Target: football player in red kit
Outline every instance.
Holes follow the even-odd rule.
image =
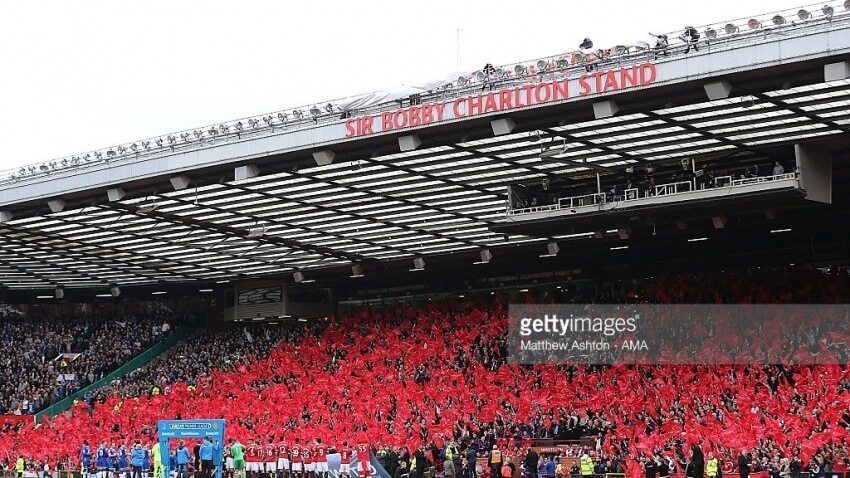
[[[291,462],[291,471],[292,475],[296,478],[303,478],[303,465],[301,455],[301,448],[300,441],[297,437],[295,441],[290,450]]]
[[[264,448],[264,456],[263,460],[265,463],[265,471],[270,477],[274,477],[277,471],[277,446],[274,442],[274,438],[269,438],[268,442]]]
[[[339,472],[340,476],[339,478],[350,478],[350,462],[352,454],[352,450],[348,445],[347,441],[343,441],[340,450],[339,448],[340,458],[340,468]]]
[[[316,438],[315,443],[312,449],[313,452],[312,456],[315,463],[315,471],[319,478],[327,478],[328,473],[327,450],[327,446],[323,444],[320,438]]]
[[[367,478],[371,477],[370,460],[371,449],[368,443],[361,442],[356,445],[356,450],[358,462],[358,474],[359,478]]]
[[[263,450],[263,446],[259,444],[256,440],[251,440],[249,445],[246,448],[245,459],[246,457],[246,468],[249,478],[256,478],[261,470],[263,458],[262,459]]]
[[[289,449],[288,445],[285,441],[281,440],[278,445],[278,475],[284,478],[288,478],[290,465],[289,462]]]

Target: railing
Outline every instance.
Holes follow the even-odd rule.
[[[606,197],[605,193],[595,193],[591,194],[558,199],[558,208],[567,208],[574,209],[578,207],[583,207],[602,204],[606,203]]]
[[[768,182],[792,179],[796,179],[798,174],[794,172],[768,176],[759,176],[748,178],[744,178],[731,181],[731,187],[755,184],[760,184]]]
[[[349,116],[379,113],[400,105],[402,101],[428,102],[465,96],[481,90],[482,85],[488,84],[498,88],[531,82],[569,77],[584,73],[586,65],[591,63],[598,67],[616,67],[644,62],[650,59],[662,61],[684,54],[687,42],[652,46],[639,40],[633,45],[620,45],[591,52],[575,51],[494,68],[487,72],[480,70],[460,74],[447,80],[434,83],[429,89],[363,107],[357,106],[375,92],[331,100],[191,129],[11,169],[0,171],[0,184],[46,176],[63,170],[92,167],[118,161],[158,156],[177,151],[199,150],[222,141],[230,142],[252,137],[260,137],[342,121]],[[824,29],[850,14],[843,5],[843,0],[833,0],[824,4],[812,4],[799,9],[791,9],[732,20],[724,24],[708,25],[698,28],[702,36],[698,43],[712,50],[728,49],[763,40],[769,35],[777,33],[787,37],[795,31]],[[680,32],[671,32],[662,36],[675,40]]]
[[[668,195],[675,194],[683,192],[690,192],[693,187],[693,183],[689,181],[685,181],[683,182],[679,182],[671,183],[660,185],[655,186],[654,194],[657,196],[660,195]]]
[[[512,216],[540,212],[555,211],[568,209],[574,212],[580,207],[599,206],[609,202],[605,193],[595,193],[573,197],[561,198],[554,204],[529,208],[509,209],[505,212],[508,216]],[[722,176],[715,178],[713,186],[698,191],[703,191],[736,188],[785,180],[794,180],[798,178],[797,172],[774,175],[735,179],[731,176]],[[672,196],[695,192],[694,183],[690,181],[681,181],[656,185],[653,190],[655,196]],[[654,196],[641,196],[639,189],[635,188],[630,188],[623,191],[623,196],[619,199],[615,198],[616,202],[627,203]]]
[[[530,207],[514,209],[510,209],[509,211],[513,211],[513,214],[525,214],[539,212],[543,212],[555,210],[559,209],[558,204],[553,204],[551,205]]]
[[[146,364],[169,349],[178,342],[185,339],[197,329],[198,320],[193,324],[188,324],[176,330],[164,339],[149,348],[103,378],[53,404],[34,415],[35,423],[41,423],[44,419],[53,417],[71,408],[77,400],[81,400],[86,394],[110,383],[115,379],[121,377]]]

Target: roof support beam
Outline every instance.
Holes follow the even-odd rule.
[[[478,191],[489,196],[494,196],[503,199],[507,199],[507,194],[489,190],[485,188],[472,185],[459,181],[443,177],[433,175],[426,172],[420,171],[407,167],[399,166],[394,164],[390,161],[382,161],[372,158],[365,158],[358,159],[370,164],[384,167],[391,170],[404,172],[408,174],[426,178],[428,179],[458,186],[465,189]],[[403,158],[407,160],[412,158]],[[434,153],[430,153],[428,156]]]
[[[351,238],[319,229],[315,229],[308,226],[298,225],[276,219],[272,217],[258,216],[242,213],[235,209],[230,209],[199,203],[198,207],[213,211],[232,214],[242,219],[253,220],[259,222],[263,221],[290,229],[305,231],[315,233],[327,237],[333,237],[354,242],[358,242],[381,248],[387,251],[405,252],[397,248],[355,238]],[[240,187],[235,185],[227,184],[225,186],[229,189],[237,189],[255,194],[271,199],[280,199],[280,196],[276,196],[253,189]],[[194,203],[180,198],[172,197],[161,197],[160,199],[164,201],[173,201],[183,205],[191,205]],[[351,253],[352,256],[357,257],[361,262],[367,258],[355,253]]]
[[[659,120],[671,125],[679,127],[686,131],[699,134],[707,138],[715,140],[726,145],[731,145],[744,150],[755,152],[755,150],[742,143],[731,140],[723,136],[716,134],[705,128],[697,127],[681,121],[650,111],[643,113],[651,118]]]
[[[797,105],[793,105],[774,97],[768,96],[762,93],[754,93],[753,96],[763,101],[780,106],[782,108],[804,117],[816,123],[828,126],[846,133],[850,133],[850,126],[842,125],[831,120],[822,117],[803,109]]]
[[[198,228],[216,232],[226,236],[250,239],[260,242],[281,245],[293,249],[306,251],[325,256],[354,261],[359,260],[359,256],[318,245],[308,244],[298,241],[267,234],[256,238],[249,238],[250,231],[235,228],[228,226],[195,219],[190,217],[155,210],[145,213],[145,215]],[[140,215],[138,206],[124,203],[111,203],[108,207]]]
[[[414,254],[414,252],[395,246],[390,246],[376,242],[355,237],[350,237],[340,234],[331,233],[320,229],[302,225],[296,225],[273,219],[268,219],[273,221],[277,224],[287,225],[289,227],[296,228],[329,236],[351,241],[358,242],[382,248],[387,251],[396,251],[404,253]],[[229,189],[233,189],[252,194],[255,194],[270,200],[277,199],[281,199],[281,196],[272,194],[255,188],[249,188],[226,182],[225,186]],[[348,212],[328,207],[289,197],[283,197],[288,202],[292,202],[302,206],[331,211],[335,213],[349,214]],[[380,221],[370,216],[357,217],[373,223],[394,227],[397,227],[397,225]],[[427,231],[422,231],[422,233],[427,233]]]
[[[581,144],[586,147],[598,149],[607,154],[613,154],[618,156],[625,160],[646,164],[649,162],[642,158],[634,156],[626,152],[615,149],[603,144],[597,144],[588,139],[576,137],[564,131],[558,131],[548,128],[539,128],[542,130],[553,136],[564,138],[568,141]]]
[[[177,261],[166,261],[142,253],[123,251],[119,249],[101,246],[94,246],[79,241],[46,234],[26,228],[10,225],[3,225],[0,231],[4,241],[16,241],[16,238],[10,237],[3,229],[26,236],[26,241],[18,240],[17,242],[29,245],[34,244],[41,245],[42,249],[54,253],[61,253],[68,257],[81,257],[87,262],[142,277],[152,282],[158,282],[161,278],[149,275],[149,270],[161,274],[166,274],[191,280],[195,278],[187,275],[129,261],[138,259],[150,261],[169,262],[178,265],[190,265],[196,268],[207,269],[206,267],[196,264],[188,264]],[[132,256],[129,260],[102,257],[108,253],[124,256]],[[98,254],[89,254],[86,250],[97,249]],[[75,224],[59,218],[53,219],[68,224]]]
[[[72,275],[78,275],[103,284],[108,285],[108,281],[102,278],[96,277],[87,272],[81,271],[62,265],[52,263],[34,255],[29,252],[18,250],[14,252],[4,248],[0,248],[0,253],[6,254],[26,256],[30,260],[37,262],[45,266],[62,270]],[[66,285],[40,275],[34,272],[27,272],[26,270],[6,261],[3,262],[9,266],[18,269],[21,273],[26,273],[40,279],[55,285]],[[41,247],[28,243],[22,243],[18,241],[4,239],[5,243],[14,242],[21,247],[30,247],[34,249]]]
[[[317,203],[305,201],[278,194],[273,195],[258,189],[254,187],[248,188],[228,183],[226,187],[253,193],[266,195],[278,199],[282,198],[294,203],[321,211],[344,215],[352,218],[366,221],[372,224],[376,224],[388,227],[398,228],[406,232],[431,236],[437,238],[444,237],[435,232],[414,227],[405,224],[389,222],[378,218],[355,211],[344,210],[338,207],[327,206],[321,203]],[[400,250],[397,246],[385,246]],[[409,250],[403,250],[412,254],[418,254]],[[455,240],[447,236],[450,240]],[[316,180],[321,182],[321,179]]]
[[[79,224],[89,228],[93,228],[100,231],[118,234],[116,237],[110,237],[110,239],[125,239],[130,238],[154,241],[157,241],[162,244],[178,247],[185,252],[192,252],[196,251],[201,254],[208,254],[211,250],[193,246],[187,246],[185,243],[161,238],[157,238],[131,231],[110,229],[99,224],[80,220]],[[241,257],[224,251],[217,251],[214,253],[218,256],[229,257],[233,259],[242,259]],[[161,255],[162,260],[171,261],[177,260],[170,251]],[[262,261],[259,259],[251,258],[255,260],[270,264],[274,261]],[[101,247],[100,242],[90,244],[95,247]],[[197,265],[194,262],[184,261],[188,265]],[[125,250],[134,254],[135,250],[129,248]],[[209,262],[210,258],[205,256],[204,261]],[[224,270],[228,273],[232,273],[230,270]],[[123,217],[124,212],[120,211]],[[50,219],[59,219],[53,217]],[[185,251],[188,247],[189,251]],[[144,214],[149,216],[149,213]],[[187,226],[179,225],[183,227]]]
[[[456,145],[447,145],[453,149],[469,153],[474,157],[491,159],[492,160],[505,163],[518,168],[537,174],[542,174],[552,179],[564,179],[563,175],[556,174],[547,170],[539,170],[532,167],[531,166],[518,163],[512,159],[504,158],[491,153],[483,153],[473,148]]]
[[[485,226],[487,223],[474,216],[453,212],[440,207],[411,201],[405,198],[375,193],[366,188],[352,186],[329,179],[320,177],[312,174],[300,172],[292,172],[293,176],[309,178],[314,181],[321,182],[353,192],[363,192],[373,196],[380,196],[406,205],[429,209],[458,218],[464,218],[471,221],[480,222]],[[442,238],[472,246],[478,246],[475,243],[449,235],[434,231],[422,230],[421,232],[437,237]]]

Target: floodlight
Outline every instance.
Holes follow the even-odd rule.
[[[618,55],[623,55],[627,53],[628,53],[628,47],[624,45],[617,45],[616,44],[615,49]]]
[[[354,263],[353,265],[352,263],[352,273],[349,278],[360,278],[364,277],[362,266],[362,265],[358,263]]]
[[[548,158],[556,156],[563,153],[567,150],[566,140],[565,139],[560,147],[552,146],[551,142],[547,145],[543,145],[541,149],[541,153],[539,155],[540,158]]]
[[[173,144],[176,142],[177,138],[173,135],[168,135],[167,139],[168,139],[169,144]]]
[[[64,297],[64,288],[61,286],[57,286],[55,289],[54,295],[56,299],[63,299]]]
[[[102,160],[102,153],[100,151],[96,151],[94,154],[96,159],[100,160],[101,158]]]
[[[277,115],[279,120],[281,123],[285,123],[288,119],[288,115],[286,113],[280,112]]]
[[[152,143],[148,140],[144,140],[142,143],[143,147],[147,150],[150,149],[150,143]]]
[[[494,74],[496,78],[500,78],[504,77],[506,73],[504,69],[500,67],[494,70]]]
[[[91,155],[92,154],[88,153],[82,158],[87,162],[90,162]]]
[[[514,69],[515,75],[519,77],[524,75],[527,74],[528,70],[524,65],[516,65]]]
[[[121,293],[121,292],[120,288],[116,285],[110,288],[110,293],[112,297],[118,297]]]
[[[479,81],[484,81],[484,80],[486,77],[485,73],[482,71],[476,71],[474,74],[476,80]]]
[[[717,31],[711,27],[707,27],[704,33],[707,39],[711,40],[716,39],[717,35]]]
[[[209,136],[215,136],[219,133],[218,132],[215,128],[210,128],[207,133],[208,133]]]
[[[565,58],[559,58],[556,63],[557,67],[563,69],[567,69],[569,66],[569,60]]]
[[[260,121],[255,118],[252,118],[248,120],[250,127],[255,128],[257,128]]]
[[[811,13],[809,12],[805,9],[800,9],[797,13],[798,18],[801,20],[805,20],[811,18]]]
[[[107,155],[108,157],[112,157],[116,156],[116,152],[114,150],[110,149],[107,151]]]
[[[311,107],[309,111],[312,117],[314,118],[318,117],[321,113],[321,111],[319,107],[314,105],[314,106]]]
[[[61,163],[63,167],[67,167],[69,163],[69,162],[67,158],[63,158],[61,161]]]
[[[468,77],[461,75],[463,76],[459,76],[457,80],[457,85],[460,86],[466,86],[469,82],[470,81]]]
[[[188,132],[184,132],[180,134],[180,137],[184,142],[189,141],[190,135]]]
[[[325,105],[325,111],[329,113],[333,113],[334,108],[332,104],[330,103],[329,103]]]
[[[228,125],[224,124],[220,124],[219,127],[219,131],[223,134],[228,133],[230,128]]]
[[[560,248],[558,242],[554,241],[550,241],[547,245],[547,254],[542,254],[538,257],[554,257],[558,255]]]
[[[762,27],[761,22],[755,19],[752,19],[748,20],[747,24],[750,29],[756,29]]]
[[[270,116],[265,116],[264,115],[263,120],[267,125],[271,125],[273,120],[274,119]]]
[[[203,132],[199,130],[194,130],[193,133],[196,138],[199,139],[203,136]]]
[[[492,253],[489,249],[485,249],[481,251],[480,252],[480,261],[477,261],[473,263],[477,265],[482,264],[488,264],[492,258],[493,257]]]
[[[137,208],[137,212],[140,214],[147,214],[157,209],[159,205],[155,202],[150,202],[152,203],[144,204],[142,205]]]
[[[834,9],[831,5],[825,5],[822,7],[822,11],[823,15],[830,19],[831,19],[834,13]]]
[[[250,239],[255,239],[263,236],[266,232],[265,227],[254,227],[250,229],[249,229],[248,233],[246,237]]]
[[[306,279],[305,274],[301,271],[297,271],[293,273],[293,278],[296,283],[311,283],[316,281],[312,279]]]
[[[240,121],[238,121],[234,126],[238,131],[242,131],[244,126],[243,127],[243,123]]]
[[[724,29],[727,34],[732,34],[738,32],[739,30],[737,26],[731,23],[729,23],[725,25]]]
[[[421,257],[417,257],[413,260],[414,268],[410,269],[410,271],[424,271],[426,264],[425,260]]]
[[[778,26],[786,23],[786,21],[784,17],[780,15],[775,15],[772,19],[773,24]]]
[[[130,149],[135,152],[136,151],[138,150],[138,145],[135,143],[133,143],[130,145]]]
[[[574,52],[574,58],[576,63],[584,63],[585,59],[588,58],[584,54],[580,52],[576,52],[575,54]]]
[[[540,71],[547,71],[549,68],[549,62],[548,62],[544,60],[538,60],[536,64],[537,69]]]

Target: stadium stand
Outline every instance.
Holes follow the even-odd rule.
[[[334,321],[231,329],[197,337],[100,393],[94,410],[82,403],[68,414],[36,429],[28,425],[0,436],[0,447],[11,461],[20,455],[33,462],[68,460],[76,464],[81,443],[122,443],[139,438],[150,443],[156,419],[166,418],[221,417],[228,420],[228,433],[247,443],[251,440],[322,438],[325,443],[362,440],[384,447],[383,453],[399,456],[395,468],[402,467],[404,453],[424,453],[431,463],[441,463],[439,451],[455,441],[466,456],[499,447],[508,455],[534,438],[585,439],[582,446],[560,450],[564,458],[590,450],[596,474],[627,470],[630,477],[672,462],[681,473],[698,462],[688,450],[693,447],[721,457],[726,472],[731,472],[741,451],[751,454],[753,472],[773,473],[797,459],[817,472],[847,470],[847,428],[850,424],[850,378],[846,366],[620,366],[542,365],[523,367],[506,363],[506,296],[480,302],[472,300],[362,308]],[[847,270],[787,270],[663,277],[634,283],[626,281],[593,296],[599,300],[708,303],[846,303],[850,290]],[[551,290],[511,298],[528,301],[586,300],[582,289],[569,292]]]
[[[10,351],[4,358],[0,373],[0,414],[32,414],[103,377],[146,348],[165,337],[182,318],[161,313],[151,313],[144,315],[129,314],[119,317],[108,315],[83,315],[72,317],[51,317],[36,315],[24,318],[10,314],[0,317],[0,339],[5,350]]]

